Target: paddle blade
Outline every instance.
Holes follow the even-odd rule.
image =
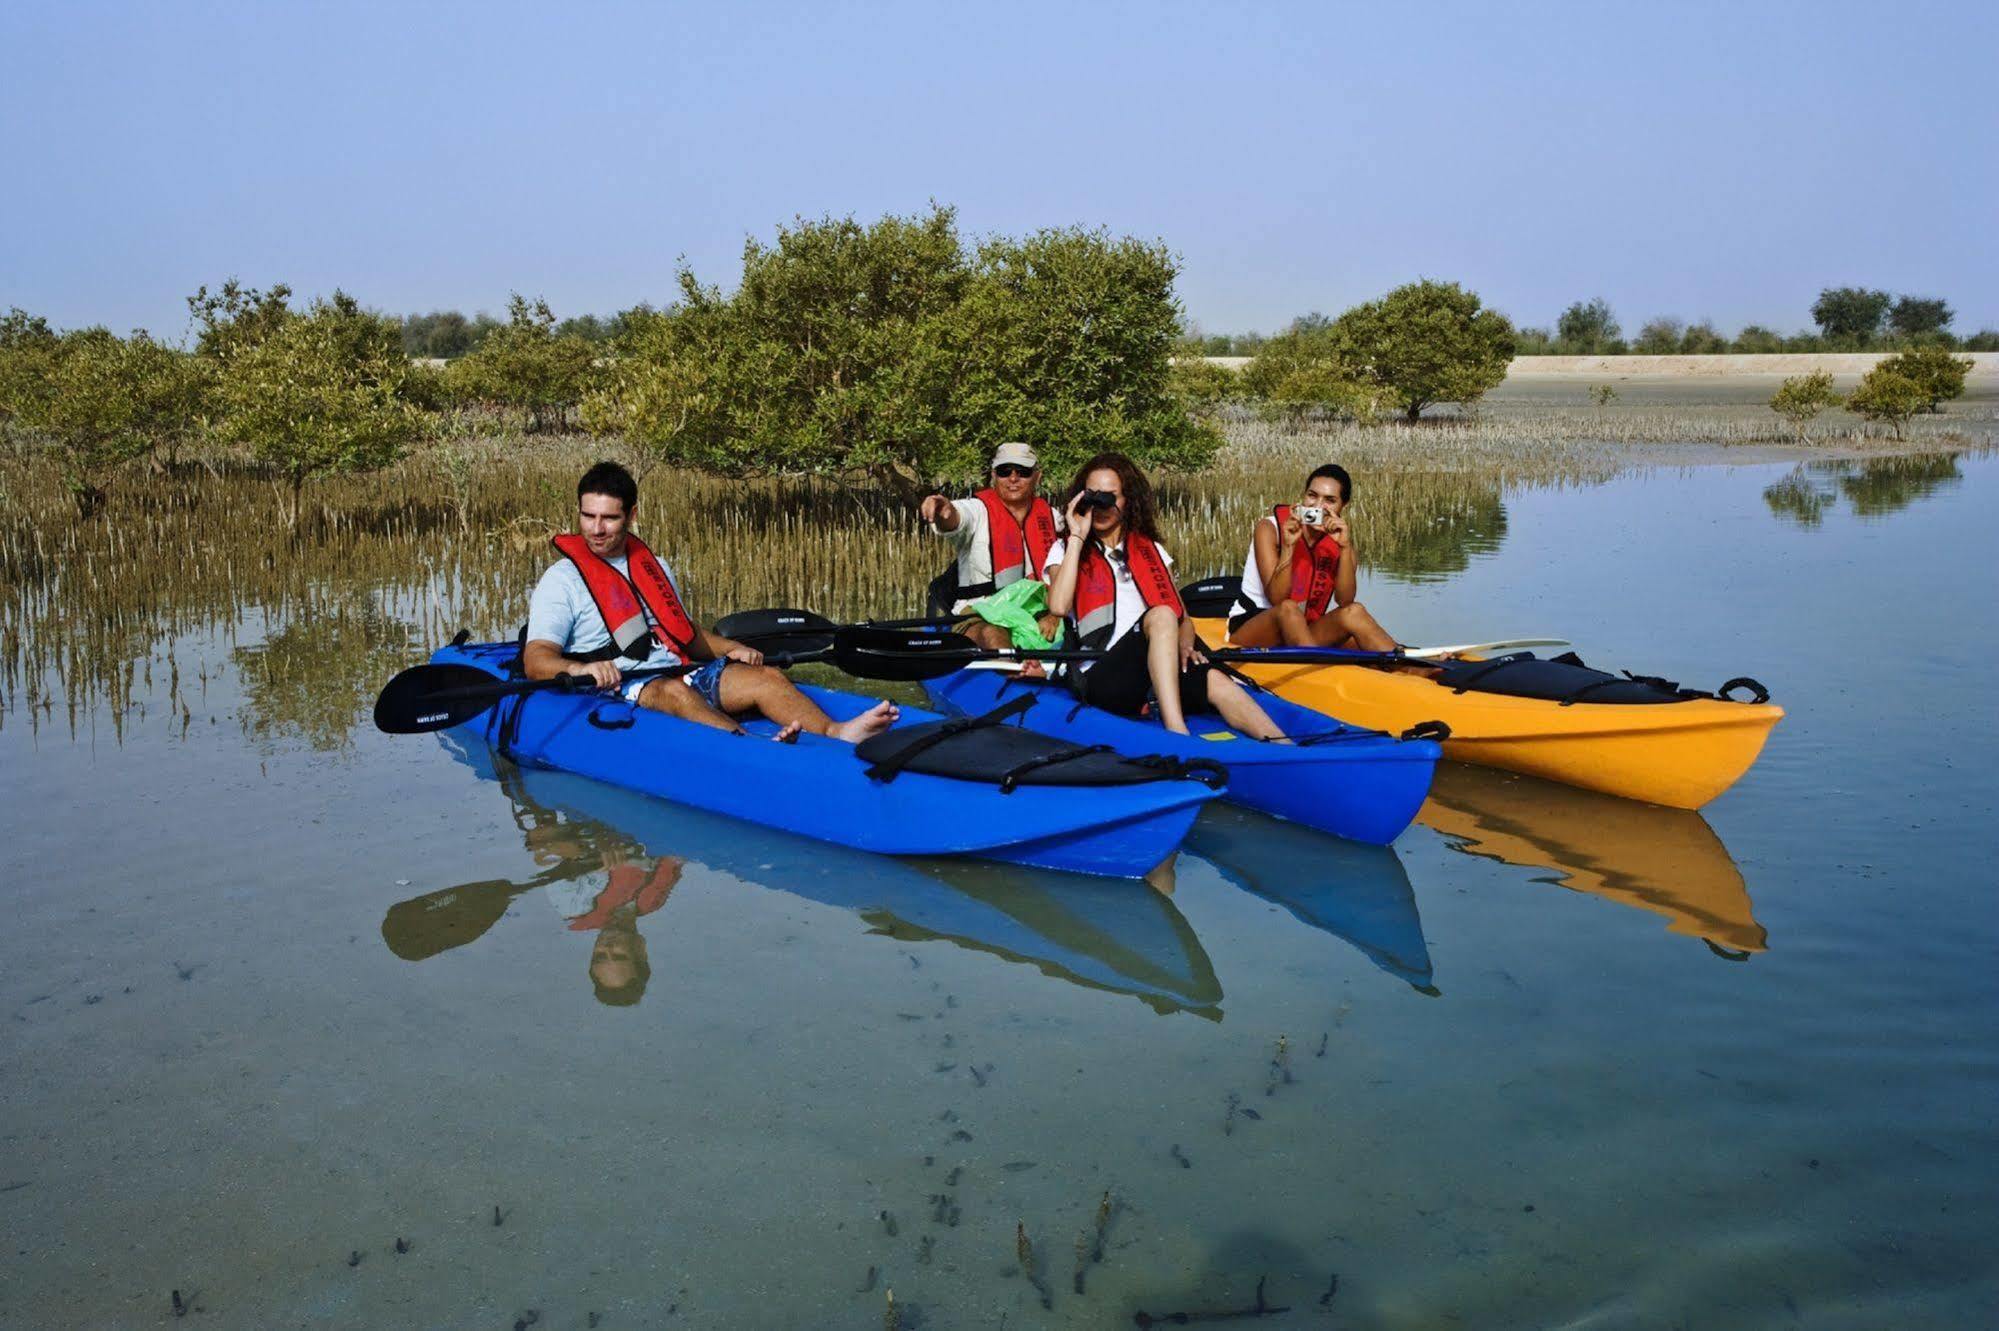
[[[722,618],[714,625],[714,631],[722,636],[744,642],[768,654],[803,654],[828,647],[838,626],[811,611],[778,608],[740,611]]]
[[[1187,584],[1179,589],[1181,598],[1189,616],[1199,618],[1227,618],[1234,612],[1243,581],[1238,575],[1211,577]]]
[[[427,733],[450,728],[476,717],[490,709],[507,690],[491,673],[471,666],[445,663],[416,665],[399,673],[384,687],[375,704],[374,717],[378,729],[389,734]]]
[[[841,670],[858,677],[892,681],[913,682],[944,676],[992,653],[984,652],[962,634],[910,632],[856,626],[839,630],[833,641],[833,659]]]
[[[504,881],[490,880],[438,891],[390,906],[381,927],[382,936],[393,954],[407,961],[420,961],[478,938],[504,915],[518,886]]]

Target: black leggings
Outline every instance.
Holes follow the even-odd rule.
[[[1084,674],[1080,693],[1084,701],[1113,713],[1130,717],[1139,716],[1152,693],[1146,638],[1142,628],[1136,625],[1117,640],[1107,652]],[[1190,716],[1214,711],[1208,696],[1208,676],[1213,666],[1194,663],[1180,674],[1179,683],[1182,711]]]

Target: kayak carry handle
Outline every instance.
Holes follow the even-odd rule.
[[[1768,690],[1752,677],[1738,677],[1730,680],[1717,690],[1717,697],[1731,701],[1744,701],[1730,697],[1731,691],[1740,687],[1749,689],[1752,693],[1752,697],[1748,699],[1750,703],[1760,705],[1768,702],[1770,698]]]
[[[596,706],[588,713],[586,718],[591,727],[608,731],[629,729],[633,726],[638,708],[633,704],[621,700]],[[626,709],[622,716],[608,719],[603,715],[608,708],[621,706]]]
[[[1402,741],[1423,740],[1433,740],[1441,743],[1449,738],[1452,732],[1449,724],[1437,718],[1420,722],[1404,730],[1399,737]]]

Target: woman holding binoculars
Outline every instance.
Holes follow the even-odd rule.
[[[1080,468],[1065,495],[1066,533],[1049,548],[1044,564],[1049,610],[1068,619],[1072,641],[1103,654],[1100,660],[1068,664],[1069,680],[1084,702],[1124,716],[1142,715],[1149,695],[1157,702],[1159,719],[1167,729],[1186,734],[1186,713],[1219,712],[1228,725],[1260,739],[1282,740],[1282,732],[1241,685],[1206,662],[1173,582],[1170,557],[1159,540],[1152,488],[1129,458],[1114,452],[1097,455]]]
[[[1237,612],[1229,620],[1231,645],[1242,647],[1298,646],[1347,647],[1370,651],[1393,651],[1397,644],[1356,598],[1356,560],[1352,536],[1343,515],[1351,496],[1352,482],[1344,467],[1328,463],[1308,476],[1302,497],[1292,505],[1280,505],[1257,523],[1245,564]]]

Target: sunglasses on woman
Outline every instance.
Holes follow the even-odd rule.
[[[1026,477],[1033,474],[1034,468],[1017,464],[1001,464],[992,468],[995,478],[1010,479]]]

